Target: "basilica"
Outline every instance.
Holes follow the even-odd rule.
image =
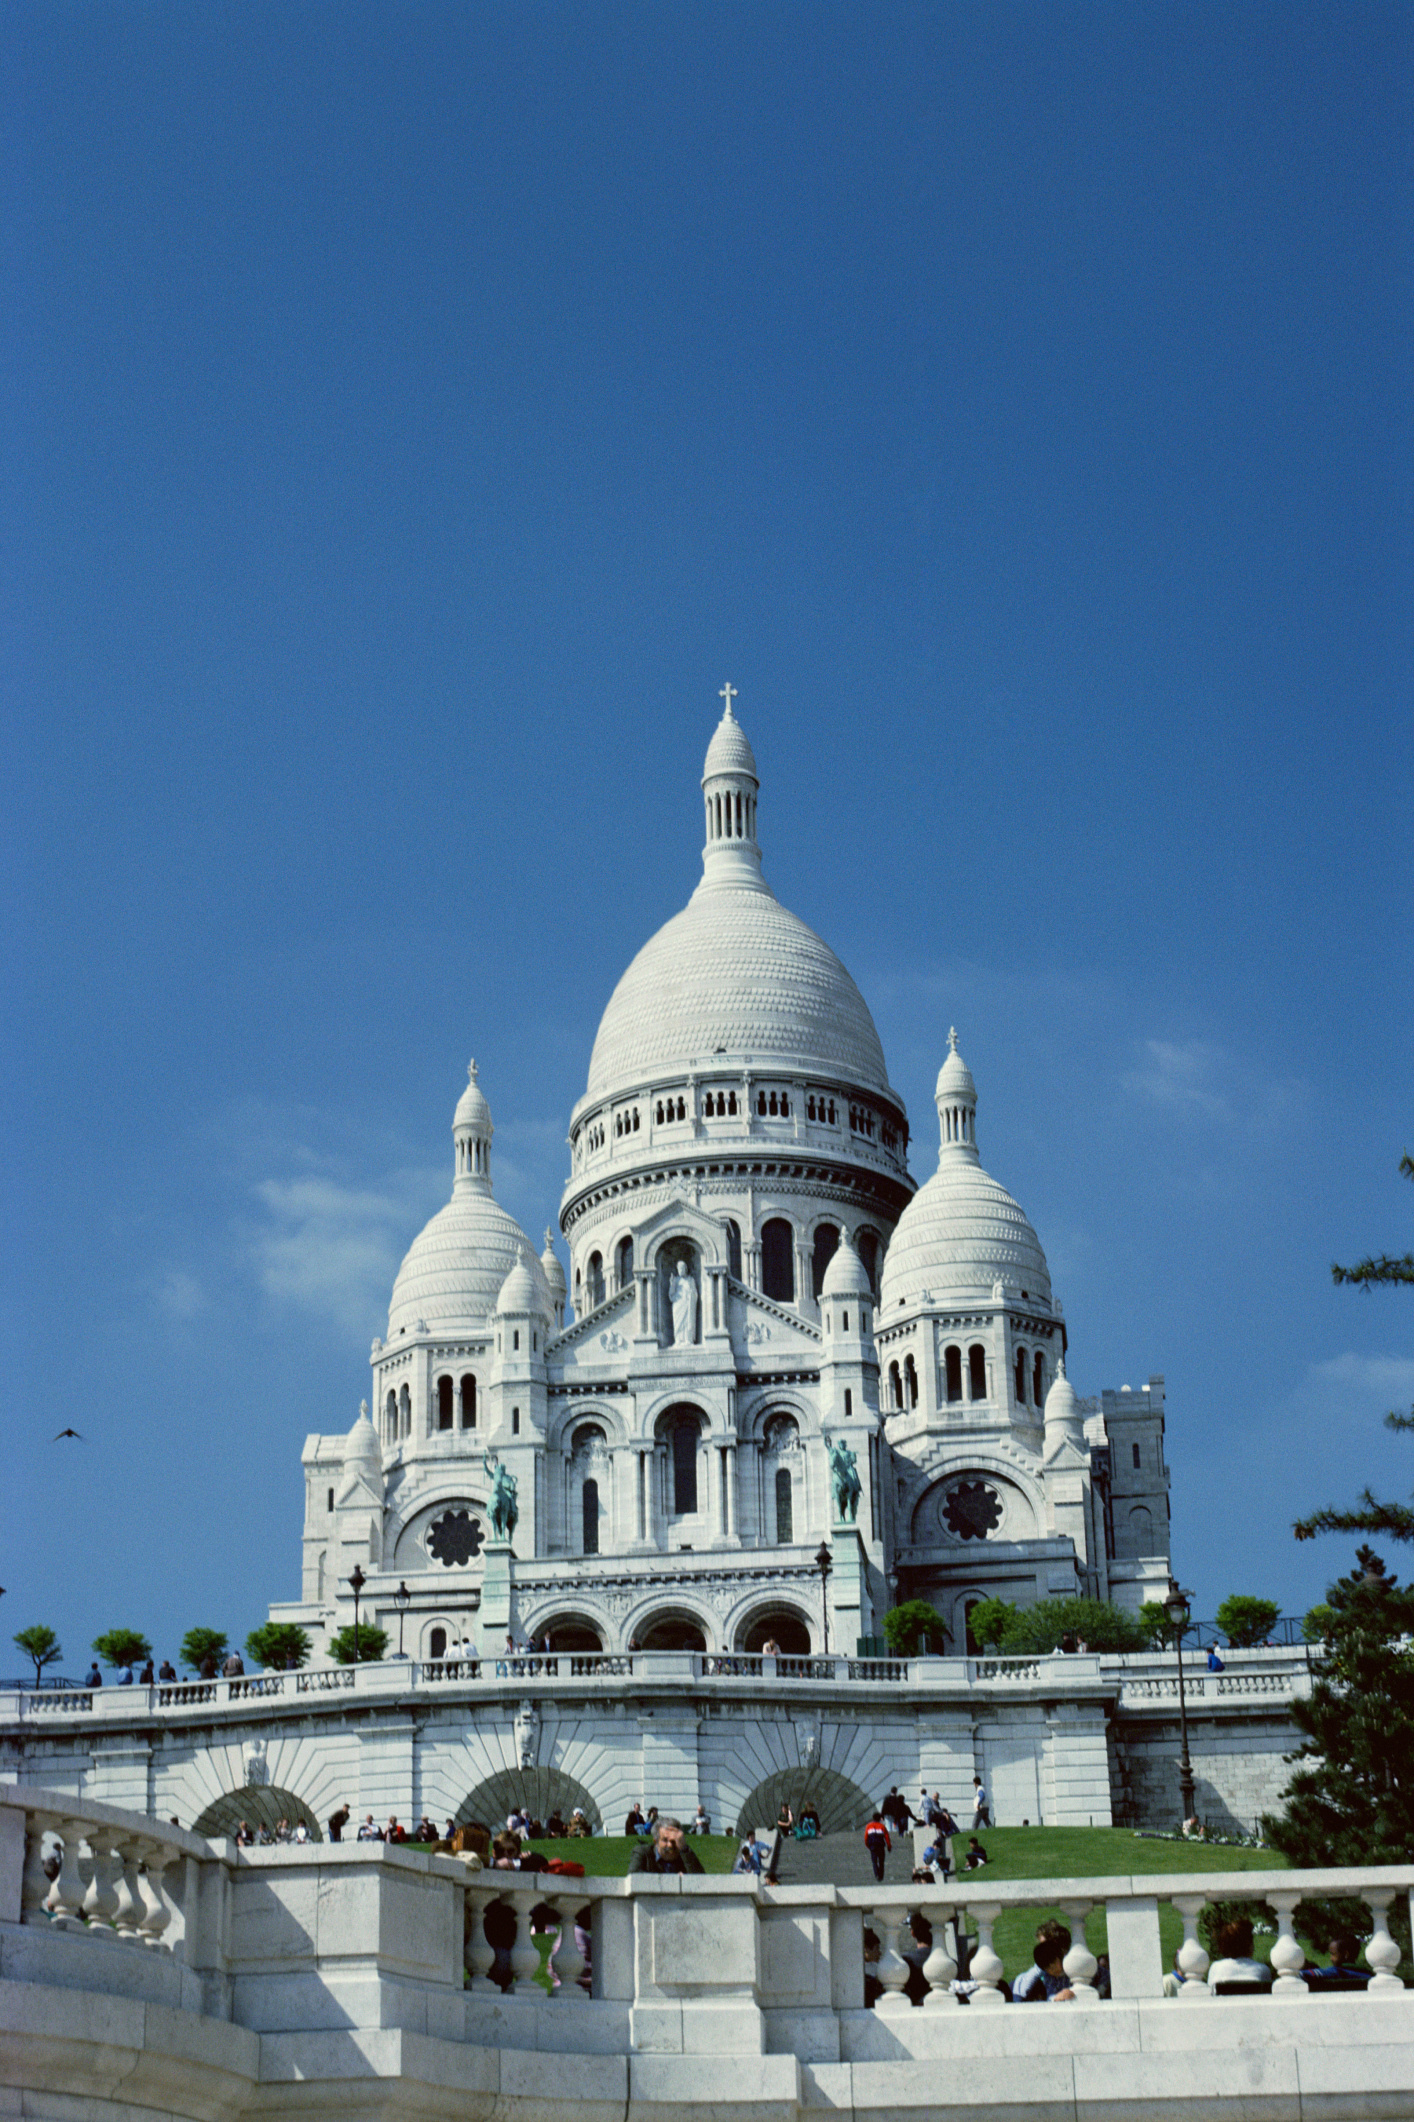
[[[413,1241],[393,1285],[386,1332],[372,1342],[370,1397],[348,1434],[306,1440],[302,1598],[270,1611],[309,1630],[317,1655],[358,1610],[425,1665],[502,1649],[508,1634],[568,1651],[680,1650],[868,1655],[887,1609],[916,1596],[937,1609],[952,1654],[969,1648],[969,1609],[991,1594],[1026,1604],[1078,1591],[1135,1609],[1167,1588],[1169,1536],[1163,1378],[1082,1399],[1067,1375],[1067,1326],[1038,1237],[1017,1201],[981,1165],[976,1085],[952,1034],[937,1080],[937,1167],[920,1187],[909,1172],[909,1124],[863,995],[831,948],[773,895],[761,867],[758,769],[728,689],[702,772],[703,875],[687,904],[640,949],[607,1002],[569,1129],[570,1170],[553,1231],[537,1249],[494,1196],[492,1114],[474,1062],[454,1112],[451,1198]]]

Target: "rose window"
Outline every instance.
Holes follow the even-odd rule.
[[[984,1480],[959,1482],[948,1494],[943,1509],[944,1524],[959,1539],[983,1539],[1000,1524],[1003,1512],[1001,1499],[996,1489]]]
[[[447,1511],[430,1526],[427,1536],[427,1548],[432,1557],[446,1566],[461,1565],[470,1561],[479,1552],[485,1537],[480,1521],[467,1510]]]

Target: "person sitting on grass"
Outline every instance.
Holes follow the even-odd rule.
[[[545,1824],[545,1838],[550,1839],[563,1839],[566,1834],[566,1825],[557,1806],[551,1813]]]
[[[654,1837],[651,1841],[641,1843],[633,1852],[629,1866],[629,1873],[703,1873],[703,1866],[695,1851],[688,1845],[682,1824],[674,1817],[664,1816],[656,1820]]]
[[[1262,1989],[1269,1988],[1273,1979],[1271,1966],[1253,1956],[1253,1924],[1249,1918],[1236,1918],[1218,1926],[1215,1939],[1218,1954],[1208,1970],[1207,1979],[1210,1989],[1219,1984],[1234,1983]]]
[[[592,1838],[593,1830],[583,1810],[577,1807],[573,1809],[567,1832],[570,1839]]]
[[[988,1854],[976,1836],[969,1836],[969,1845],[965,1855],[965,1866],[970,1871],[980,1868],[989,1862]]]
[[[695,1835],[710,1834],[710,1817],[699,1800],[689,1831]]]
[[[1017,1977],[1012,1986],[1013,2001],[1046,2001],[1061,1988],[1067,1986],[1063,1968],[1058,1983],[1048,1970],[1063,1960],[1065,1954],[1071,1950],[1072,1935],[1067,1926],[1052,1917],[1043,1922],[1036,1931],[1032,1966],[1026,1969]]]

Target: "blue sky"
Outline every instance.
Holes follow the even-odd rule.
[[[450,1112],[474,1052],[497,1120],[498,1193],[536,1235],[554,1217],[596,1021],[629,956],[686,898],[699,867],[699,763],[729,677],[763,772],[761,828],[771,883],[843,956],[873,1007],[926,1177],[936,1141],[930,1090],[953,1022],[979,1082],[982,1158],[1028,1209],[1051,1259],[1082,1392],[1166,1374],[1177,1567],[1207,1614],[1229,1589],[1268,1592],[1300,1612],[1346,1562],[1350,1543],[1293,1544],[1291,1518],[1366,1482],[1407,1493],[1413,1461],[1379,1416],[1414,1399],[1410,1305],[1332,1289],[1330,1260],[1410,1244],[1414,1192],[1395,1173],[1411,1124],[1411,13],[1401,6],[97,6],[52,0],[4,9],[6,918],[4,1308],[10,1349],[4,1631],[50,1620],[75,1671],[99,1628],[131,1622],[168,1649],[196,1622],[243,1633],[297,1586],[303,1437],[353,1420],[400,1253],[450,1185]]]

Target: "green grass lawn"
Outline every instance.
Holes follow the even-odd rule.
[[[547,1858],[555,1857],[584,1864],[586,1877],[621,1877],[627,1874],[632,1851],[640,1845],[636,1837],[601,1836],[586,1840],[547,1840],[530,1842],[526,1846]],[[705,1835],[689,1837],[689,1845],[698,1857],[706,1873],[729,1873],[740,1844],[734,1836]]]

